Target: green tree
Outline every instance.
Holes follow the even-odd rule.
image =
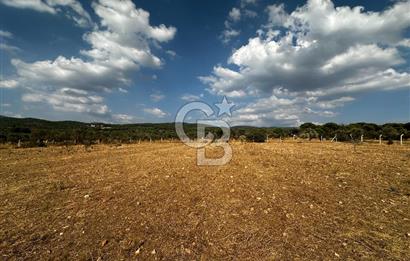
[[[388,126],[383,127],[382,132],[383,137],[389,140],[393,140],[398,138],[399,134],[399,132],[393,127],[388,125]]]
[[[359,141],[361,138],[361,134],[362,136],[364,132],[363,129],[356,127],[354,127],[349,130],[350,134],[350,136],[353,140],[354,141]]]

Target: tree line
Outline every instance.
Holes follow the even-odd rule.
[[[55,122],[38,119],[28,118],[23,119],[0,116],[0,143],[11,143],[15,144],[20,143],[27,147],[38,146],[44,146],[48,143],[61,144],[83,144],[108,143],[131,143],[139,141],[174,140],[178,139],[175,129],[174,123],[117,124],[95,123],[86,123],[71,121],[59,121]],[[231,128],[231,139],[252,141],[255,142],[263,142],[268,138],[286,138],[295,136],[306,139],[331,139],[336,136],[339,141],[349,141],[353,139],[360,139],[361,134],[366,139],[378,139],[380,134],[384,140],[397,140],[403,133],[405,139],[410,138],[410,123],[391,123],[380,125],[369,123],[354,123],[346,125],[332,123],[328,123],[321,125],[310,123],[305,123],[298,127],[264,127],[236,126]],[[197,128],[196,124],[184,123],[184,129],[186,133],[190,138],[195,139],[197,135]],[[216,138],[222,136],[222,130],[216,127],[206,126],[206,132],[212,132]]]

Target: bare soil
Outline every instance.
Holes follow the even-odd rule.
[[[352,144],[286,141],[265,143],[233,143],[233,160],[226,166],[196,166],[196,150],[179,143],[147,143],[117,146],[99,145],[87,150],[82,146],[24,149],[4,148],[0,150],[0,260],[65,260],[319,260],[348,259],[387,260],[410,260],[410,146],[367,144],[353,148]],[[221,152],[212,149],[208,154],[215,155]]]

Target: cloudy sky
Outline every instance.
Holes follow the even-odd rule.
[[[179,108],[190,101],[201,100],[211,104],[219,103],[225,95],[235,105],[231,123],[261,126],[296,126],[304,122],[332,122],[345,123],[363,121],[380,123],[410,121],[410,0],[400,1],[333,1],[327,0],[289,1],[237,0],[228,1],[212,0],[203,1],[179,0],[95,0],[91,1],[69,0],[0,0],[0,114],[19,117],[35,117],[53,120],[71,120],[117,122],[172,122]]]

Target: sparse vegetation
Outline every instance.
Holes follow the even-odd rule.
[[[336,254],[343,260],[407,260],[409,256],[410,182],[410,146],[391,146],[368,143],[357,147],[355,154],[350,143],[336,143],[312,141],[300,143],[288,138],[281,143],[277,140],[258,144],[254,143],[231,142],[234,153],[232,161],[226,166],[196,166],[196,150],[179,143],[157,143],[125,144],[121,146],[95,145],[87,153],[83,145],[73,146],[68,150],[62,146],[49,146],[45,148],[14,149],[10,148],[0,150],[0,197],[2,205],[0,213],[0,255],[3,259],[27,260],[135,260],[160,259],[179,260],[271,260],[333,260]],[[209,149],[209,157],[218,154],[219,150]]]

